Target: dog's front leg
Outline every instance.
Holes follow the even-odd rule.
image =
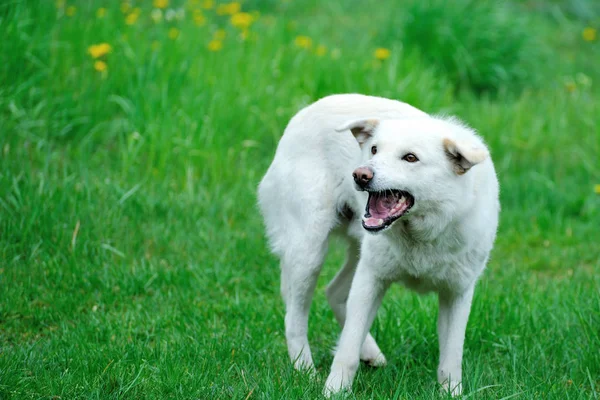
[[[449,392],[454,396],[462,394],[462,361],[465,332],[470,311],[473,294],[473,285],[464,292],[459,294],[439,293],[439,302],[438,329],[440,352],[440,361],[438,369],[438,380],[445,392]]]
[[[361,260],[351,286],[347,303],[347,316],[328,378],[323,393],[328,397],[332,394],[351,388],[352,381],[359,366],[360,350],[374,319],[389,284],[376,276],[366,263]]]

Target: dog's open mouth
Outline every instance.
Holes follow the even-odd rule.
[[[370,231],[378,231],[389,226],[395,221],[407,213],[414,204],[414,198],[409,192],[391,189],[387,190],[374,192],[369,192],[369,196],[366,208],[366,212],[362,222],[363,227]]]

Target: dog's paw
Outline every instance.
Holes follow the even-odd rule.
[[[342,372],[336,372],[332,370],[328,377],[324,387],[323,392],[324,397],[328,398],[341,392],[350,391],[351,387],[351,381],[350,377]]]
[[[379,368],[380,367],[384,367],[387,363],[387,361],[383,353],[379,352],[378,354],[365,356],[361,355],[361,360],[371,367]]]
[[[372,367],[381,367],[385,366],[387,362],[385,357],[381,351],[377,344],[371,335],[368,335],[363,344],[360,351],[360,360],[364,362],[368,365]]]
[[[294,363],[294,368],[297,372],[302,374],[306,374],[311,378],[316,378],[317,376],[316,368],[315,368],[314,364],[310,363],[310,364],[300,360],[296,360]]]
[[[462,383],[459,381],[449,380],[451,381],[445,380],[441,385],[441,390],[443,394],[448,394],[449,392],[451,396],[454,397],[460,396],[462,393]]]

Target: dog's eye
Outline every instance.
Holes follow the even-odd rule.
[[[377,152],[377,148],[376,146],[372,146],[371,148],[371,152],[374,156]]]
[[[419,161],[419,159],[412,153],[408,153],[402,157],[402,159],[410,163],[413,163]]]

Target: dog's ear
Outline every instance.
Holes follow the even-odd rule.
[[[371,118],[367,119],[363,119],[350,121],[344,124],[336,129],[337,132],[341,132],[349,129],[352,133],[361,147],[365,142],[371,138],[380,121],[378,119]]]
[[[479,143],[475,142],[471,143],[467,141],[456,141],[446,138],[443,141],[444,149],[454,168],[454,171],[459,175],[464,174],[473,166],[484,161],[489,155],[488,150]]]

